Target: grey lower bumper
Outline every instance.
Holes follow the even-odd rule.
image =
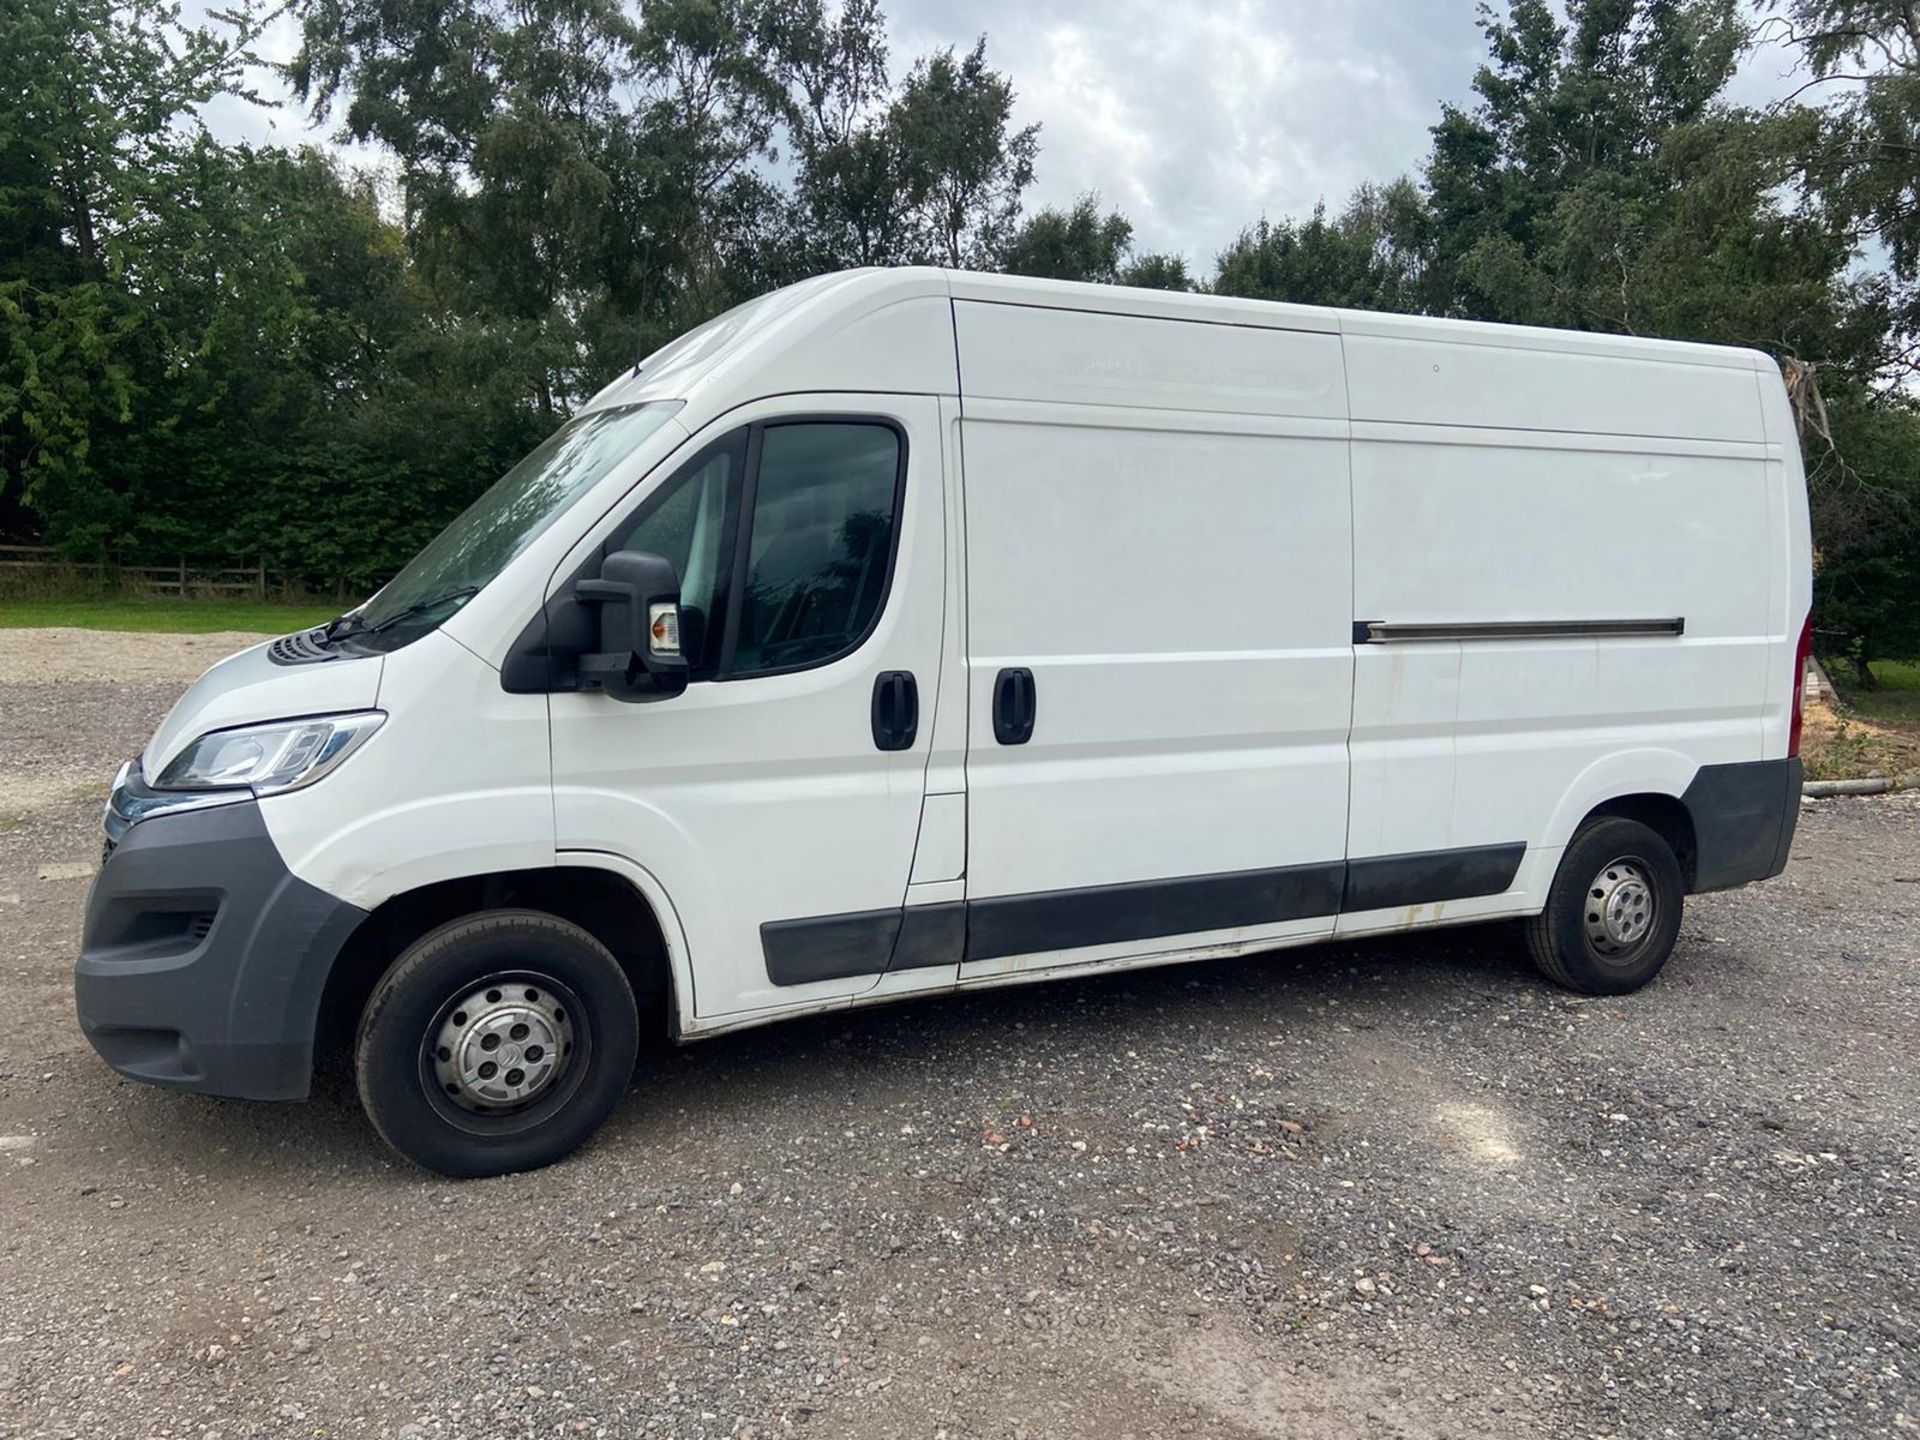
[[[294,878],[273,843],[255,801],[155,816],[128,827],[108,856],[90,894],[75,986],[79,1024],[94,1047],[118,1072],[154,1084],[251,1099],[298,1099],[309,1092],[317,1015],[331,964],[366,913]]]

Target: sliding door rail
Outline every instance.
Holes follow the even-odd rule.
[[[1357,645],[1429,642],[1646,637],[1676,637],[1684,634],[1685,619],[1674,618],[1475,622],[1408,623],[1381,621],[1354,621],[1352,642]]]

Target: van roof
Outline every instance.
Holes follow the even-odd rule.
[[[875,334],[867,323],[913,302],[954,301],[1121,315],[1200,323],[1534,350],[1755,371],[1772,369],[1772,361],[1759,351],[1682,341],[1303,305],[1264,300],[922,267],[869,267],[816,276],[745,302],[664,346],[597,393],[583,409],[593,410],[659,398],[688,398],[726,361],[728,371],[765,370],[769,380],[760,393],[789,390],[878,389],[958,393],[950,344],[889,355],[886,385],[837,377],[835,367],[873,360]],[[912,327],[886,326],[886,339],[898,343]],[[828,336],[841,340],[839,347],[821,345]]]
[[[961,271],[932,271],[947,276],[951,295],[956,299],[1278,329],[1377,336],[1640,358],[1654,358],[1753,370],[1756,358],[1771,366],[1758,351],[1704,343],[1298,304],[1267,300]],[[907,273],[879,271],[853,273],[886,275]]]

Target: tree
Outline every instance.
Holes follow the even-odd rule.
[[[153,306],[173,278],[155,259],[156,246],[194,227],[192,186],[212,148],[194,118],[194,107],[222,90],[238,88],[254,26],[245,9],[218,26],[187,26],[176,4],[139,2],[129,9],[109,0],[15,0],[0,15],[0,241],[11,261],[0,279],[0,519],[29,510],[75,552],[96,551],[130,514],[127,499],[152,430],[180,420],[152,390],[170,368],[189,363],[191,338],[168,331]]]
[[[900,145],[907,203],[913,213],[919,257],[956,268],[988,269],[1009,241],[1020,212],[1022,194],[1033,178],[1039,127],[1011,128],[1014,93],[1009,79],[986,66],[984,36],[964,58],[946,49],[916,63],[892,106],[889,123]]]
[[[1121,272],[1120,283],[1132,287],[1186,292],[1199,287],[1190,273],[1184,257],[1163,252],[1151,252],[1130,261]]]
[[[1825,101],[1799,148],[1802,184],[1845,225],[1857,245],[1874,245],[1884,257],[1894,324],[1888,361],[1889,375],[1906,380],[1920,370],[1920,12],[1901,0],[1766,0],[1768,30],[1799,48],[1815,79],[1802,90],[1819,94]]]
[[[884,23],[873,0],[846,0],[835,19],[828,20],[818,0],[802,0],[788,11],[793,28],[789,52],[789,86],[794,96],[792,129],[796,163],[789,279],[838,268],[897,263],[912,255],[913,241],[906,199],[906,162],[901,141],[891,122]]]
[[[1443,105],[1426,174],[1433,221],[1433,307],[1477,318],[1601,328],[1638,328],[1631,295],[1639,245],[1659,232],[1658,202],[1674,197],[1675,175],[1661,164],[1664,145],[1675,132],[1708,119],[1730,78],[1746,34],[1732,0],[1570,0],[1564,25],[1548,0],[1512,0],[1505,19],[1481,9],[1491,57],[1472,82],[1480,103],[1470,112]],[[1568,291],[1605,273],[1627,300],[1600,308]],[[1596,218],[1619,217],[1604,245],[1577,246]],[[1569,274],[1561,259],[1584,260],[1587,269]],[[1754,212],[1752,198],[1733,218],[1736,223]]]
[[[1402,180],[1385,187],[1362,186],[1339,215],[1331,217],[1320,203],[1306,222],[1260,220],[1220,253],[1213,287],[1216,293],[1363,309],[1406,310],[1418,308],[1423,270],[1420,244],[1426,216],[1422,197],[1410,182]]]
[[[1874,660],[1920,656],[1920,411],[1904,390],[1876,391],[1854,383],[1826,397],[1828,436],[1809,436],[1809,467],[1814,493],[1822,502],[1816,521],[1815,646],[1824,657],[1849,663],[1861,688],[1875,688]]]
[[[1125,269],[1133,227],[1117,210],[1101,216],[1098,197],[1091,193],[1081,196],[1067,212],[1046,208],[1028,219],[1012,237],[1000,259],[999,268],[1009,273],[1039,277],[1115,284]]]

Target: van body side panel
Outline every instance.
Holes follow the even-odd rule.
[[[1716,366],[1350,334],[1345,342],[1354,402],[1355,621],[1453,631],[1453,638],[1368,641],[1356,624],[1352,856],[1440,846],[1525,845],[1556,854],[1594,804],[1628,793],[1684,794],[1701,767],[1738,764],[1763,757],[1781,622],[1773,573],[1781,550],[1777,501],[1751,364],[1732,351]],[[1411,920],[1538,909],[1552,865],[1525,864],[1507,896],[1402,917]],[[1377,929],[1391,917],[1349,909],[1340,930]],[[1530,624],[1562,632],[1525,635]]]
[[[901,392],[934,395],[954,393],[957,382],[946,277],[933,269],[846,272],[816,277],[751,300],[676,341],[597,393],[583,409],[591,411],[663,396],[686,401],[696,423],[742,400],[780,394]]]
[[[943,499],[946,549],[943,577],[943,619],[938,672],[929,678],[937,700],[931,711],[932,737],[927,761],[926,794],[912,875],[915,885],[962,880],[965,872],[966,820],[965,774],[968,718],[966,702],[964,510],[961,479],[963,463],[959,402],[946,396],[939,401],[940,428],[945,484]],[[942,696],[952,703],[937,703]]]
[[[1192,944],[1328,932],[1338,901],[1347,789],[1346,738],[1351,691],[1349,506],[1337,336],[956,302],[965,414],[968,703],[968,961],[961,978],[1165,950],[1176,934]],[[1004,671],[1031,675],[1030,738],[1003,739]]]
[[[1630,341],[1616,354],[1571,349],[1565,336],[1534,331],[1525,344],[1506,343],[1502,329],[1457,330],[1416,338],[1407,322],[1384,317],[1371,323],[1350,321],[1344,326],[1352,419],[1454,427],[1481,427],[1567,434],[1633,435],[1688,440],[1758,441],[1763,437],[1749,364],[1735,351],[1691,353],[1684,347]]]
[[[1205,413],[1346,420],[1346,404],[1338,335],[1320,332],[1276,330],[958,300],[953,305],[966,413],[975,415],[974,402],[989,399],[1109,407],[1132,411]]]

